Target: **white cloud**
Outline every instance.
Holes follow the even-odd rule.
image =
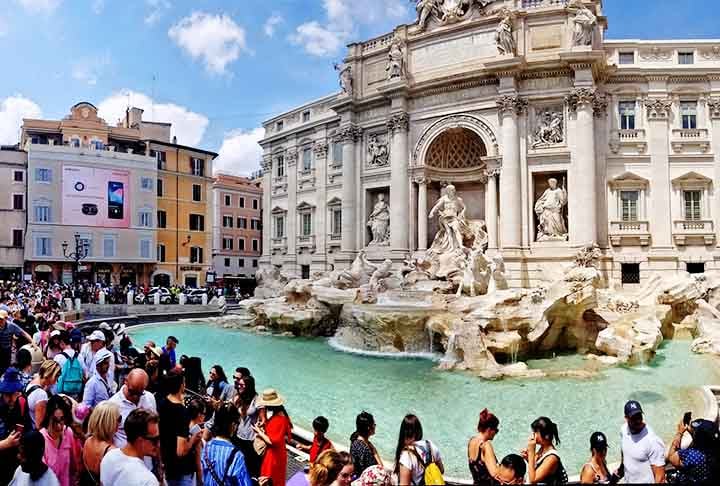
[[[268,18],[263,27],[264,32],[267,37],[273,37],[277,26],[284,22],[284,18],[278,14],[273,14]]]
[[[40,107],[31,100],[20,95],[16,95],[5,98],[0,104],[0,144],[5,144],[9,145],[19,143],[19,136],[23,118],[38,118],[42,117],[42,111]]]
[[[218,172],[223,172],[235,175],[247,176],[259,169],[262,155],[262,149],[258,143],[264,136],[264,128],[257,128],[248,131],[242,130],[235,130],[227,133],[220,148],[218,157],[214,163],[214,170]]]
[[[364,0],[360,3],[353,0],[323,0],[323,6],[327,17],[324,22],[313,20],[302,24],[297,27],[295,33],[289,37],[291,42],[302,46],[308,53],[318,56],[330,56],[334,55],[357,34],[359,25],[368,25],[387,20],[400,20],[408,14],[408,6],[406,0]]]
[[[16,0],[22,7],[28,11],[35,13],[40,13],[49,14],[53,12],[58,8],[62,1],[63,0]]]
[[[144,19],[145,24],[152,26],[169,10],[172,6],[169,0],[144,0],[148,8],[148,12]]]
[[[107,67],[111,64],[111,58],[108,51],[104,55],[95,57],[85,58],[74,63],[71,74],[74,79],[90,86],[95,86]]]
[[[150,97],[142,93],[129,90],[123,90],[113,94],[99,103],[98,107],[99,115],[109,124],[114,125],[118,119],[124,117],[128,102],[128,94],[130,106],[144,109],[143,119],[147,121],[167,122],[172,124],[171,135],[177,136],[178,143],[183,145],[196,146],[200,144],[209,122],[206,116],[191,111],[185,107],[171,103],[154,103]]]
[[[99,15],[103,12],[105,5],[105,0],[93,0],[93,2],[91,6],[92,9],[95,14]]]
[[[190,16],[182,19],[168,30],[169,37],[181,48],[187,52],[193,59],[201,59],[204,63],[207,71],[216,74],[221,74],[225,73],[226,66],[239,58],[241,51],[247,50],[245,32],[243,28],[239,26],[227,14],[215,15],[200,12],[193,12]]]

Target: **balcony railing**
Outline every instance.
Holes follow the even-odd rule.
[[[316,239],[315,235],[301,235],[297,237],[297,249],[307,249],[314,253],[316,246]]]
[[[272,244],[273,248],[283,247],[287,246],[287,238],[285,237],[273,237],[272,240]]]
[[[521,0],[519,3],[522,8],[526,9],[531,8],[535,8],[553,6],[563,6],[567,4],[567,0]]]
[[[671,144],[674,152],[679,153],[690,149],[698,150],[705,154],[710,148],[709,130],[702,128],[700,129],[672,129]]]
[[[706,245],[714,244],[715,238],[714,224],[712,220],[679,220],[674,222],[673,227],[673,234],[676,244],[681,245],[685,245],[689,239],[702,239]]]
[[[339,233],[335,234],[336,233],[332,233],[328,235],[328,239],[331,241],[341,241],[342,237],[343,236]]]
[[[689,140],[704,140],[708,138],[708,129],[673,129],[673,138]]]
[[[628,245],[637,245],[638,243],[642,246],[648,245],[650,241],[649,223],[646,221],[612,221],[610,224],[610,241],[613,246]]]
[[[614,153],[618,153],[622,147],[626,147],[637,153],[644,153],[647,148],[647,141],[645,129],[622,129],[620,130],[613,130],[609,144],[611,149]]]

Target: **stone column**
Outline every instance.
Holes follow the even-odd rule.
[[[597,213],[596,182],[597,178],[595,158],[594,108],[601,98],[594,88],[575,88],[565,99],[571,111],[576,113],[574,140],[571,157],[572,162],[568,179],[568,188],[569,240],[574,245],[579,245],[597,242]]]
[[[715,97],[707,99],[707,111],[709,115],[710,121],[709,129],[712,142],[712,146],[711,150],[714,155],[714,168],[713,183],[715,191],[720,187],[720,97]],[[714,227],[716,235],[716,245],[720,248],[720,197],[716,195],[713,201],[713,206],[711,209],[710,215],[714,222]]]
[[[340,130],[340,139],[342,144],[343,156],[342,179],[342,225],[341,252],[354,254],[357,250],[356,245],[356,233],[357,223],[355,218],[357,205],[356,196],[356,185],[359,182],[355,180],[356,169],[355,150],[355,144],[361,134],[361,129],[353,125],[347,125]]]
[[[417,224],[418,230],[418,242],[417,249],[423,251],[427,249],[427,242],[428,238],[427,229],[428,218],[427,195],[427,180],[423,178],[417,180],[418,188],[418,215],[417,213],[418,220]]]
[[[501,172],[499,168],[487,169],[487,176],[488,178],[485,195],[485,217],[488,234],[488,249],[498,249],[498,216],[497,193],[497,183],[496,176]]]
[[[669,124],[673,101],[668,98],[649,98],[645,104],[647,111],[648,149],[650,156],[651,175],[650,179],[651,197],[651,203],[648,216],[653,248],[672,249],[672,234],[671,189],[669,169]]]
[[[286,261],[291,265],[285,266],[292,273],[297,266],[296,255],[296,251],[298,232],[297,191],[297,168],[298,152],[296,148],[292,147],[286,151],[285,157],[287,174],[287,185],[288,202],[286,228],[287,228],[287,250]]]
[[[388,130],[392,138],[392,144],[390,154],[391,171],[390,190],[390,203],[391,221],[390,244],[392,252],[407,252],[409,248],[409,191],[408,160],[408,139],[409,117],[406,112],[394,113],[387,122]]]
[[[503,249],[517,249],[521,247],[522,222],[521,197],[519,193],[521,185],[521,174],[518,125],[518,116],[524,112],[527,106],[527,101],[514,95],[504,95],[497,100],[498,110],[502,126],[503,175],[500,181],[500,192],[502,211],[501,232]]]
[[[315,183],[317,193],[316,205],[318,209],[314,215],[314,219],[313,229],[315,236],[316,251],[313,257],[313,263],[317,262],[318,267],[322,270],[327,270],[327,237],[329,232],[327,221],[327,211],[325,210],[327,202],[327,189],[326,185],[327,179],[327,156],[329,148],[327,141],[323,138],[315,141],[313,145],[314,159]]]
[[[263,228],[262,233],[262,255],[261,262],[269,266],[271,261],[272,238],[273,234],[272,229],[272,174],[272,157],[269,153],[263,156],[262,166],[263,176],[263,196],[262,219]]]
[[[607,173],[608,127],[608,113],[609,99],[605,96],[597,96],[594,104],[595,126],[595,149],[596,171],[596,181],[595,198],[596,202],[597,240],[598,245],[602,248],[607,248],[609,242],[608,205],[607,196],[608,192],[607,181]]]

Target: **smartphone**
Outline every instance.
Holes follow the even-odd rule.
[[[688,425],[691,423],[692,417],[692,412],[689,411],[685,413],[683,417],[683,424],[687,426]]]
[[[124,185],[122,182],[112,181],[108,181],[108,219],[124,219]]]
[[[24,431],[24,425],[22,424],[16,424],[14,429],[16,433],[20,434],[18,435],[23,435]]]

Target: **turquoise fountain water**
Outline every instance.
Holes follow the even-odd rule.
[[[247,366],[256,377],[259,389],[275,386],[287,399],[287,408],[295,424],[309,429],[314,416],[324,415],[330,419],[330,439],[346,445],[357,413],[365,409],[375,415],[378,433],[373,439],[384,458],[392,458],[400,422],[405,413],[413,412],[421,418],[426,437],[433,440],[441,450],[448,473],[455,477],[469,477],[466,462],[466,442],[475,430],[477,415],[485,406],[501,418],[500,431],[495,440],[496,451],[500,456],[524,448],[529,434],[529,424],[540,415],[548,416],[558,423],[562,442],[559,450],[570,475],[577,474],[588,456],[590,434],[596,430],[604,431],[610,439],[609,461],[619,460],[618,439],[624,402],[632,397],[642,403],[649,423],[666,440],[670,439],[684,411],[691,409],[696,417],[702,414],[702,401],[697,387],[718,382],[717,362],[712,358],[691,354],[688,342],[666,342],[653,362],[640,368],[610,368],[594,379],[561,379],[484,381],[464,373],[437,371],[430,360],[376,358],[343,353],[333,349],[323,340],[294,339],[254,335],[246,332],[196,324],[162,324],[132,330],[131,334],[138,346],[151,338],[160,344],[170,333],[180,339],[179,353],[202,358],[204,371],[214,364],[221,364],[230,376],[236,366]],[[579,368],[585,363],[580,356],[529,362],[530,367],[549,369]]]

